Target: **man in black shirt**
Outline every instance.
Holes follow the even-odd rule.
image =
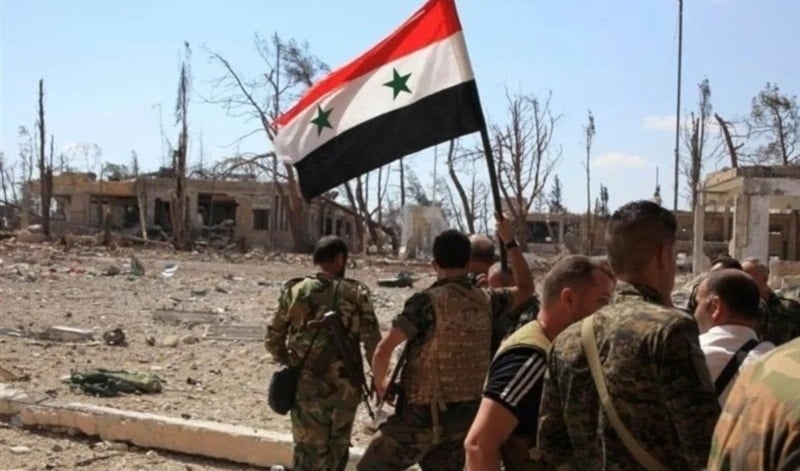
[[[558,262],[545,277],[542,295],[543,305],[536,319],[526,324],[504,341],[490,367],[481,405],[466,439],[467,467],[469,471],[498,470],[502,459],[506,471],[527,470],[534,466],[530,454],[535,446],[539,407],[546,364],[546,357],[550,342],[569,325],[584,318],[609,302],[614,284],[613,275],[607,267],[587,257],[577,255],[567,257]]]

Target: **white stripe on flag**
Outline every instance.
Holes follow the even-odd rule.
[[[279,131],[274,143],[276,153],[289,163],[295,163],[337,135],[383,114],[409,105],[438,92],[473,79],[472,71],[468,62],[464,63],[467,56],[462,32],[458,33],[394,61],[386,64],[359,78],[349,82],[328,94],[299,114]],[[392,79],[395,68],[400,75],[411,74],[406,84],[412,93],[400,92],[395,99],[392,88],[383,85]],[[327,128],[318,133],[318,128],[310,122],[318,115],[318,106],[325,111],[332,110],[329,119],[333,129]]]

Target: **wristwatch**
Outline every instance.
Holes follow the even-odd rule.
[[[511,241],[504,244],[505,249],[508,250],[515,248],[519,248],[519,245],[516,239],[515,238],[511,240]]]

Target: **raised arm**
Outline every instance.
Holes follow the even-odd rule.
[[[496,232],[502,243],[506,248],[508,256],[508,260],[513,274],[515,286],[509,290],[513,296],[513,305],[512,309],[518,307],[528,300],[534,294],[535,288],[532,275],[520,247],[514,243],[514,231],[513,226],[510,220],[506,218],[498,218],[496,221]]]

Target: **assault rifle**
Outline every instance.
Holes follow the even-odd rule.
[[[366,382],[361,361],[361,356],[358,349],[358,344],[356,344],[356,352],[352,350],[350,341],[339,313],[335,311],[327,311],[320,320],[308,322],[308,327],[313,329],[323,327],[327,328],[343,360],[349,378],[353,385],[360,390],[361,397],[367,408],[368,414],[375,421],[375,415],[370,405],[369,399],[370,395],[370,390]]]
[[[375,412],[379,414],[383,406],[387,402],[396,407],[396,400],[402,392],[398,381],[399,375],[407,360],[409,352],[408,342],[406,343],[396,365],[393,369],[390,377],[390,381],[387,389],[377,405]]]

